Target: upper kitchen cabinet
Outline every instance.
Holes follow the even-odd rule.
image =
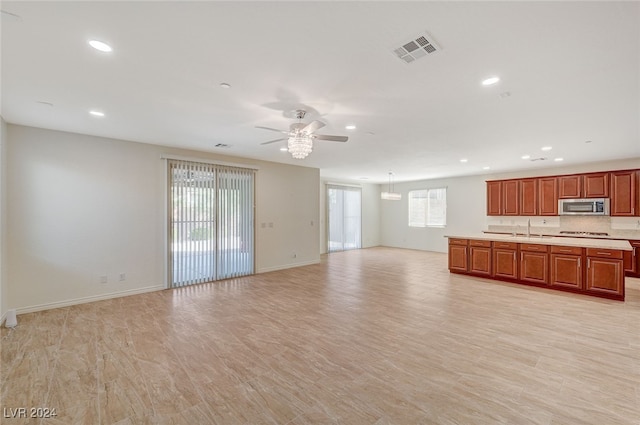
[[[542,177],[538,179],[538,209],[539,215],[548,216],[558,216],[558,177]]]
[[[520,180],[503,180],[501,181],[488,181],[486,186],[487,190],[487,215],[491,216],[514,215],[520,215],[520,203],[519,199],[520,189]]]
[[[567,175],[565,176],[559,176],[557,179],[559,192],[558,195],[559,198],[581,198],[582,190],[582,175]]]
[[[609,175],[608,171],[603,173],[592,173],[583,175],[583,198],[605,198],[609,197]]]
[[[503,215],[520,215],[520,180],[506,180],[502,182],[503,201],[502,199],[503,209]]]
[[[527,216],[538,215],[538,179],[533,178],[531,179],[522,179],[520,182],[520,214]]]
[[[610,187],[611,198],[610,211],[611,216],[633,216],[640,213],[638,206],[638,180],[640,172],[633,170],[628,170],[624,171],[615,171],[610,173],[611,178]]]
[[[502,199],[502,181],[488,181],[486,185],[487,193],[487,215],[492,216],[498,216],[503,214]]]
[[[558,176],[559,199],[576,198],[604,198],[609,197],[609,172],[595,173]]]

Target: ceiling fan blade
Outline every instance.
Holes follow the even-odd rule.
[[[273,143],[286,140],[288,139],[284,138],[280,138],[278,139],[277,139],[261,143],[261,145],[264,145]]]
[[[314,120],[303,128],[302,131],[309,133],[309,134],[325,126],[325,124],[324,123],[320,121]]]
[[[287,134],[290,132],[288,131],[282,130],[266,127],[261,126],[257,126],[254,128],[262,129],[279,132],[282,133]]]
[[[344,142],[348,141],[348,137],[346,136],[321,135],[316,134],[312,136],[318,140],[331,141],[340,142]]]

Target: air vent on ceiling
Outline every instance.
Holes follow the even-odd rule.
[[[411,63],[416,60],[442,50],[440,46],[436,44],[433,38],[425,32],[411,38],[405,39],[405,42],[400,43],[400,47],[396,47],[392,50],[394,54],[405,63]]]
[[[220,148],[229,148],[230,146],[230,145],[222,143],[218,143],[213,147]]]

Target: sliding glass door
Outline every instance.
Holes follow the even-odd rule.
[[[344,250],[361,248],[361,189],[358,187],[335,185],[327,185],[328,247],[328,252],[342,251]]]
[[[253,273],[254,253],[254,170],[175,160],[169,160],[169,235],[170,281],[172,287],[177,287],[244,275]]]

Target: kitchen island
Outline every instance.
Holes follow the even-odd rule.
[[[619,300],[624,300],[624,270],[623,259],[625,251],[633,251],[628,241],[604,239],[528,236],[478,233],[461,235],[446,235],[449,240],[448,253],[448,265],[450,272],[548,288]]]

